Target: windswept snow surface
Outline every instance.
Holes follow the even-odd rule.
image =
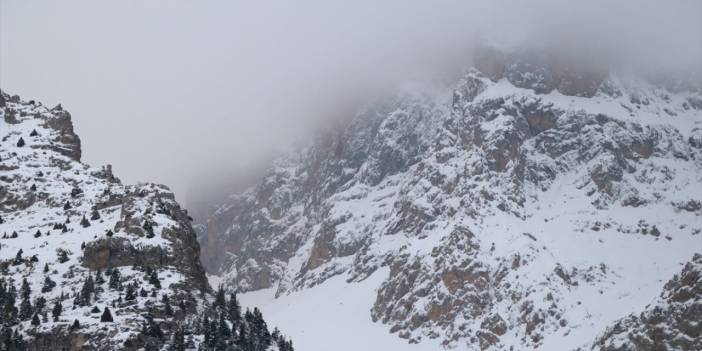
[[[410,344],[394,335],[389,333],[389,327],[380,323],[372,323],[369,309],[376,297],[376,287],[390,274],[386,268],[374,273],[370,278],[358,283],[347,283],[345,276],[336,276],[322,284],[303,291],[299,291],[276,299],[274,289],[267,289],[238,295],[243,308],[259,307],[266,319],[286,332],[292,339],[296,350],[311,351],[342,351],[381,350],[434,351],[443,349],[437,344],[429,342],[418,344]],[[217,277],[213,277],[212,284],[217,284]]]

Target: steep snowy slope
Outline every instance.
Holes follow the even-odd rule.
[[[569,350],[589,346],[616,320],[641,311],[659,295],[665,283],[702,248],[702,98],[698,85],[619,77],[597,67],[586,67],[528,53],[507,54],[485,49],[476,60],[476,66],[446,92],[407,91],[369,107],[340,127],[305,148],[280,158],[259,185],[223,204],[209,220],[202,240],[205,266],[239,292],[271,288],[282,302],[303,299],[304,293],[344,279],[352,292],[361,283],[376,297],[365,306],[367,321],[412,343],[436,343],[460,349],[510,349]],[[283,303],[269,302],[283,321],[292,308]]]
[[[173,194],[165,186],[153,184],[124,185],[113,175],[109,166],[97,170],[81,163],[80,140],[74,132],[69,113],[59,106],[49,109],[33,101],[26,102],[0,91],[0,278],[0,350],[156,350],[165,347],[196,349],[201,343],[204,350],[225,350],[224,346],[258,339],[231,331],[215,343],[210,335],[202,335],[209,327],[207,317],[220,335],[224,326],[263,331],[249,323],[251,319],[263,323],[259,314],[243,317],[225,311],[224,296],[215,301],[200,262],[200,249],[187,212],[178,205]],[[262,350],[268,347],[264,345],[246,350]]]

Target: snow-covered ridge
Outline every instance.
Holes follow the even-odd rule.
[[[345,125],[295,153],[281,158],[259,185],[223,204],[208,222],[207,234],[202,239],[206,266],[238,290],[275,289],[278,296],[301,293],[338,275],[354,285],[386,266],[391,274],[379,285],[367,319],[387,325],[392,332],[414,344],[430,338],[459,349],[515,349],[565,350],[591,345],[609,324],[631,313],[639,312],[659,294],[664,285],[702,246],[702,95],[693,85],[674,89],[642,79],[624,78],[611,73],[589,75],[563,69],[550,71],[550,66],[494,60],[464,74],[450,90],[438,95],[412,91],[367,107]]]
[[[258,311],[242,313],[225,312],[237,299],[214,298],[200,260],[200,249],[187,212],[176,202],[174,194],[165,186],[156,184],[123,185],[112,173],[111,167],[94,168],[80,162],[80,140],[73,130],[70,114],[59,106],[49,109],[34,101],[25,101],[0,91],[0,273],[0,350],[131,350],[186,349],[221,350],[248,342],[256,344],[255,350],[273,349],[292,350],[280,334],[269,334]],[[255,331],[267,336],[265,344],[259,343],[259,336],[243,335]],[[205,336],[205,331],[215,325],[218,332]]]

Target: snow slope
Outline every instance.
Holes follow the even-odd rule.
[[[264,309],[276,323],[297,324],[297,337],[328,312],[313,309],[301,320],[296,305],[313,306],[319,301],[329,304],[354,301],[354,310],[339,310],[333,320],[367,320],[359,329],[378,336],[378,344],[387,342],[386,330],[409,343],[392,347],[403,350],[419,343],[419,348],[566,350],[591,347],[607,327],[630,314],[640,312],[658,298],[664,286],[702,247],[702,98],[698,84],[671,84],[531,61],[518,55],[499,55],[469,71],[449,89],[439,93],[410,90],[366,107],[342,127],[279,159],[257,187],[233,196],[212,215],[202,241],[206,266],[234,290],[251,291],[251,300],[275,293]],[[312,349],[323,348],[311,340]]]

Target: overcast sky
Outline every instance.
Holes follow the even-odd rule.
[[[596,46],[621,61],[635,56],[660,65],[687,66],[702,61],[702,1],[584,1],[578,6],[555,0],[515,1],[400,1],[130,1],[46,1],[0,0],[0,89],[52,106],[60,102],[73,115],[75,127],[83,142],[84,161],[94,166],[110,163],[124,182],[153,181],[169,185],[185,203],[198,192],[207,190],[203,183],[236,181],[277,148],[304,133],[321,120],[351,114],[357,104],[404,81],[437,76],[468,64],[468,51],[477,38],[488,37],[499,42],[526,43],[546,37],[560,41],[581,41],[588,46]]]

